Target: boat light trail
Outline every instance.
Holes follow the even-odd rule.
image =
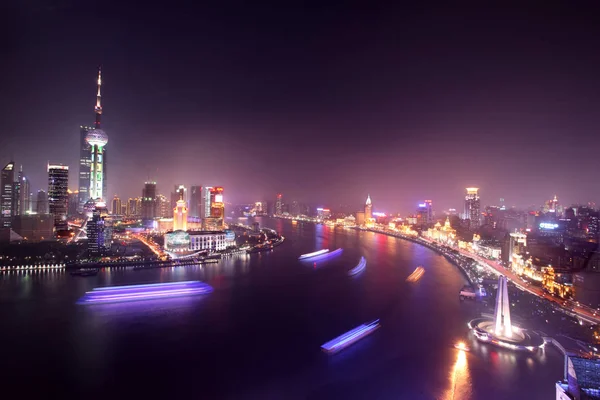
[[[348,275],[352,276],[357,274],[363,271],[366,267],[366,259],[363,257],[361,257],[359,264],[348,272]]]
[[[304,254],[299,257],[299,259],[305,259],[315,257],[329,252],[329,249],[323,249],[315,252]]]
[[[341,248],[336,249],[336,250],[312,257],[310,259],[311,262],[317,261],[321,261],[326,259],[336,257],[334,256],[340,255],[343,251],[342,247]]]
[[[199,281],[184,281],[182,282],[176,282],[153,284],[132,285],[126,286],[104,287],[96,288],[91,291],[86,293],[78,302],[78,304],[92,304],[153,299],[158,299],[183,296],[194,295],[207,294],[213,291],[213,288],[209,285]]]
[[[419,280],[421,278],[425,271],[423,267],[420,266],[416,268],[406,280],[408,282],[415,282]]]
[[[328,342],[321,346],[322,350],[328,353],[332,354],[342,350],[347,347],[359,340],[372,333],[380,327],[379,319],[359,326]]]

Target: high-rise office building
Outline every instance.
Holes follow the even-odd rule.
[[[127,204],[126,210],[126,214],[128,217],[132,217],[137,216],[142,211],[138,209],[138,203],[139,199],[137,198],[129,198]]]
[[[190,189],[189,216],[194,217],[202,217],[201,213],[202,207],[202,186],[191,186]]]
[[[35,210],[37,214],[46,214],[49,212],[48,209],[48,197],[46,191],[42,190],[38,190],[36,199],[36,203]]]
[[[293,200],[291,205],[290,208],[290,214],[294,216],[297,216],[301,214],[300,209],[300,205],[298,201],[297,200]]]
[[[15,214],[15,200],[14,202],[15,195],[14,191],[15,187],[15,163],[11,161],[1,170],[0,186],[1,184],[0,193],[0,207],[1,211],[0,222],[0,227],[6,228],[10,228],[12,223],[12,218]]]
[[[416,211],[416,220],[417,218],[416,225],[423,227],[422,226],[428,225],[428,215],[427,204],[425,203],[420,203]]]
[[[145,182],[145,184],[142,192],[141,205],[141,216],[143,220],[151,220],[157,217],[157,205],[156,182]]]
[[[67,215],[70,216],[74,216],[78,214],[79,212],[79,195],[78,191],[74,191],[69,190],[68,193],[69,198],[68,199],[68,206]]]
[[[102,214],[102,209],[99,207],[93,210],[91,219],[87,223],[88,245],[88,254],[93,257],[102,256],[105,250],[105,239],[106,229],[105,218]]]
[[[223,187],[213,187],[210,191],[210,202],[211,200],[210,209],[210,217],[217,220],[217,226],[223,227],[225,215],[224,204],[223,191]]]
[[[283,211],[283,205],[282,198],[282,194],[278,194],[276,199],[275,206],[275,215],[279,216],[282,215]]]
[[[115,215],[121,215],[121,207],[122,209],[121,200],[117,195],[114,195],[114,197],[112,201],[112,214]]]
[[[157,217],[164,218],[168,218],[172,216],[172,212],[171,203],[169,199],[165,196],[161,194],[156,195],[157,209]]]
[[[473,231],[479,228],[481,224],[481,217],[480,200],[478,192],[479,189],[471,187],[472,188],[466,188],[467,193],[465,199],[464,219],[469,220],[469,229]]]
[[[174,190],[171,194],[170,198],[171,204],[171,210],[176,207],[177,203],[180,199],[182,194],[183,195],[183,199],[186,203],[187,205],[187,190],[183,184],[178,184],[174,186]]]
[[[68,175],[69,171],[68,166],[57,164],[48,164],[48,201],[49,211],[54,217],[54,225],[56,230],[68,230],[67,220],[68,198]]]
[[[369,194],[365,203],[365,212],[364,210],[365,216],[365,221],[367,222],[372,219],[372,202]]]
[[[179,198],[176,203],[176,207],[173,210],[173,231],[182,230],[187,232],[187,223],[188,211],[184,197],[184,190],[179,190]]]
[[[211,204],[211,193],[212,187],[208,186],[206,186],[202,188],[202,201],[201,216],[202,218],[206,218],[211,216],[210,212]]]
[[[433,223],[434,217],[432,202],[432,200],[425,200],[424,202],[426,206],[427,214],[427,223],[429,224]]]
[[[18,181],[19,183],[19,204],[18,215],[24,215],[29,213],[32,211],[32,207],[31,202],[32,196],[29,179],[24,175],[22,167],[21,166],[19,173]]]

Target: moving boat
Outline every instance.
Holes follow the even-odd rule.
[[[304,254],[300,256],[299,255],[299,260],[310,258],[325,254],[329,252],[329,249],[323,249],[315,252]]]
[[[416,268],[406,280],[408,282],[415,282],[419,280],[421,278],[425,271],[423,267],[420,266]]]
[[[348,272],[348,275],[353,276],[351,275],[355,275],[363,271],[366,267],[366,259],[363,257],[361,257],[359,264]]]
[[[322,350],[330,354],[336,353],[351,345],[361,339],[372,333],[380,327],[379,319],[363,324],[326,343],[321,346]]]
[[[143,284],[122,286],[106,287],[98,287],[86,293],[78,302],[78,304],[96,304],[146,300],[206,294],[211,293],[214,289],[209,285],[199,281],[184,281],[182,282],[175,282],[151,284]]]

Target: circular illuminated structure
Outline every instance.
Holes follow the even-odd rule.
[[[469,327],[473,332],[474,336],[481,342],[488,343],[513,350],[526,351],[534,352],[539,348],[543,347],[544,341],[540,335],[532,331],[521,329],[512,325],[510,336],[502,332],[496,332],[494,319],[482,317],[473,320],[468,323]]]
[[[106,145],[108,141],[108,136],[105,131],[104,131],[100,129],[92,129],[94,130],[89,130],[86,136],[86,142],[92,146],[97,146],[102,147]]]
[[[521,329],[511,324],[509,301],[508,296],[507,281],[505,276],[500,276],[498,282],[498,288],[496,300],[495,312],[493,318],[485,317],[475,319],[469,322],[468,326],[472,330],[475,337],[481,342],[488,343],[513,350],[529,351],[533,352],[544,345],[544,341],[542,337],[535,332]]]
[[[172,252],[188,252],[190,243],[190,236],[186,231],[178,230],[173,232],[165,234],[165,250],[168,250]]]

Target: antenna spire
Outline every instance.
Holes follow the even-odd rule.
[[[98,129],[100,128],[100,124],[102,111],[101,100],[101,67],[98,67],[97,91],[97,97],[95,109],[96,116],[95,123],[95,128]]]

